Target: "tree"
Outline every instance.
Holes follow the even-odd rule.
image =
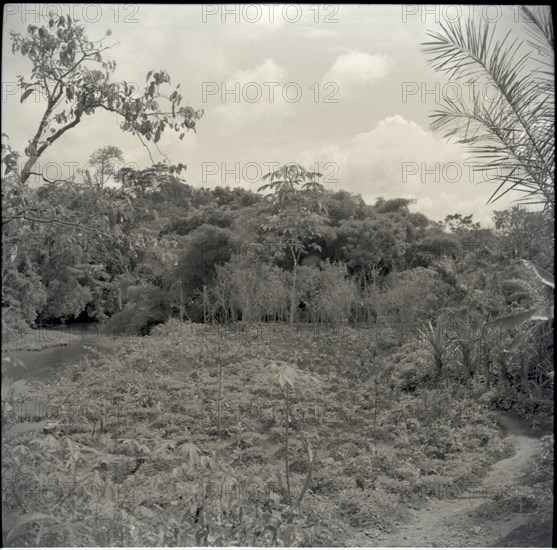
[[[384,288],[373,296],[373,306],[376,311],[377,318],[382,322],[386,321],[394,324],[406,323],[410,326],[428,321],[433,321],[439,311],[454,299],[454,289],[444,281],[435,269],[418,267],[407,271],[391,273],[386,279]]]
[[[455,214],[447,215],[444,221],[444,225],[453,233],[464,234],[474,230],[480,228],[480,223],[478,222],[474,223],[472,217],[473,219],[473,214],[466,216],[457,213]]]
[[[146,79],[147,83],[143,94],[134,97],[136,91],[126,81],[118,82],[111,80],[116,66],[115,61],[103,59],[103,54],[113,46],[103,46],[102,41],[112,35],[109,29],[101,40],[93,41],[87,35],[86,28],[68,15],[55,16],[51,14],[48,23],[41,26],[29,25],[26,33],[11,32],[12,51],[28,58],[33,66],[29,77],[19,76],[19,84],[23,92],[21,98],[22,102],[33,93],[37,93],[47,101],[36,132],[25,149],[27,159],[20,175],[21,181],[26,182],[32,172],[33,167],[42,154],[60,138],[82,121],[84,116],[92,115],[99,109],[115,113],[121,116],[120,128],[135,135],[149,149],[145,141],[156,144],[165,130],[170,129],[180,133],[181,140],[187,131],[194,128],[203,112],[181,104],[182,98],[179,84],[170,94],[163,90],[170,83],[170,77],[166,71],[148,71]]]
[[[91,193],[79,191],[73,181],[50,181],[39,174],[47,184],[38,189],[31,189],[27,183],[36,163],[47,150],[88,116],[102,110],[117,114],[120,119],[120,129],[136,136],[151,154],[148,143],[156,145],[164,131],[173,130],[183,139],[185,132],[195,127],[203,112],[181,105],[180,85],[169,91],[170,77],[165,70],[148,72],[144,92],[135,89],[125,81],[117,82],[112,79],[116,63],[103,57],[111,45],[103,46],[103,40],[110,36],[110,31],[100,40],[92,40],[87,36],[86,27],[69,16],[49,15],[48,21],[41,25],[29,25],[25,33],[11,32],[12,52],[20,54],[31,63],[30,74],[19,77],[22,103],[33,93],[44,99],[37,128],[26,146],[21,172],[18,167],[18,153],[2,142],[2,230],[5,241],[10,243],[15,265],[25,266],[25,275],[32,278],[31,263],[21,263],[24,246],[39,244],[66,234],[77,243],[84,232],[103,237],[104,241],[125,250],[135,237],[121,230],[122,224],[131,218],[130,198],[120,193]],[[122,153],[115,148],[105,148],[91,157],[98,170],[94,175],[85,176],[102,188],[106,182],[107,172],[112,174],[111,159],[119,159]],[[69,309],[49,300],[50,314],[73,315],[85,302],[86,292],[76,292],[80,295]],[[6,295],[15,303],[21,278],[7,278],[9,270],[3,270],[2,277],[14,284]],[[87,278],[98,279],[96,274],[104,270],[100,262],[98,271],[87,270]],[[61,279],[54,274],[52,279],[64,283],[68,280],[60,273]],[[23,316],[28,322],[33,315],[26,311]],[[95,292],[105,292],[97,284]],[[107,263],[117,263],[105,257]]]
[[[292,262],[292,273],[289,320],[293,324],[295,312],[297,308],[296,293],[297,271],[302,254],[306,253],[308,249],[321,250],[321,246],[311,241],[320,235],[320,231],[327,221],[322,201],[324,186],[316,181],[322,174],[315,172],[309,172],[299,164],[287,164],[275,171],[262,176],[264,181],[269,180],[268,184],[261,186],[258,191],[271,190],[270,198],[274,206],[275,211],[267,223],[262,226],[263,231],[272,234],[276,240],[276,244],[287,251]]]
[[[398,198],[386,200],[382,197],[377,200],[375,206],[375,211],[379,213],[394,213],[409,214],[409,205],[415,203],[416,199]]]
[[[404,225],[400,221],[386,216],[367,217],[362,220],[351,219],[342,221],[338,233],[340,238],[346,243],[343,247],[344,255],[350,268],[355,271],[360,273],[363,286],[367,288],[367,281],[371,278],[371,274],[382,268],[391,270],[403,260],[406,237]]]
[[[118,147],[112,146],[106,146],[99,149],[92,154],[89,160],[89,165],[95,170],[92,174],[88,169],[85,174],[85,178],[88,183],[96,188],[97,192],[102,194],[105,184],[119,172],[119,168],[118,163],[123,162],[123,152]]]
[[[483,173],[494,174],[488,179],[499,185],[488,201],[493,202],[512,190],[523,193],[522,201],[529,204],[540,204],[554,215],[555,128],[554,67],[554,32],[550,7],[544,6],[536,11],[530,6],[521,6],[520,11],[530,40],[525,41],[515,37],[511,29],[500,39],[495,38],[495,25],[483,21],[477,26],[471,18],[463,24],[460,17],[441,25],[441,32],[429,31],[428,35],[432,40],[422,45],[434,70],[448,75],[450,79],[468,85],[470,90],[470,103],[464,96],[454,99],[444,97],[440,106],[432,115],[432,129],[469,147]],[[486,98],[486,85],[497,93],[494,99]]]
[[[371,208],[365,204],[365,203],[360,195],[355,195],[343,190],[335,192],[326,191],[325,202],[327,206],[327,211],[331,221],[331,224],[337,226],[343,220],[352,218],[361,219],[366,215],[366,210]]]
[[[353,280],[348,279],[348,275],[346,267],[343,263],[334,263],[323,261],[320,266],[317,277],[318,290],[313,300],[312,307],[320,321],[332,322],[339,325],[347,320],[356,301],[357,294],[355,285]]]
[[[116,176],[117,180],[122,182],[122,188],[132,196],[144,198],[158,190],[163,186],[167,187],[178,182],[177,175],[187,168],[182,164],[174,165],[170,165],[163,163],[158,163],[145,169],[137,170],[131,167],[125,167],[120,170]]]
[[[554,225],[552,219],[540,212],[528,212],[525,208],[518,206],[501,211],[494,211],[493,217],[496,233],[504,238],[504,242],[511,258],[521,258],[529,260],[547,270],[552,270],[554,263]]]
[[[273,321],[278,318],[287,309],[289,293],[288,288],[284,283],[284,271],[262,260],[261,256],[262,248],[261,244],[257,249],[247,250],[238,254],[233,254],[230,260],[224,265],[215,265],[215,278],[209,289],[210,309],[221,320],[225,322],[237,320],[240,313],[243,322],[253,322],[265,319]]]
[[[204,224],[188,235],[186,245],[180,253],[174,275],[175,281],[182,281],[184,297],[190,304],[214,278],[217,265],[226,263],[230,258],[236,245],[231,231],[210,225]]]

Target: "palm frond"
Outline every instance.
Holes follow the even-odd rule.
[[[538,266],[527,260],[522,260],[522,263],[527,267],[535,274],[538,279],[551,288],[555,288],[554,281],[554,276],[542,268]]]
[[[546,321],[554,318],[554,306],[543,304],[522,312],[517,313],[501,317],[488,322],[484,326],[484,328],[495,327],[505,329],[511,329],[525,322],[537,320]]]
[[[542,48],[545,53],[554,51],[554,31],[550,8],[545,6],[534,11],[531,6],[521,5],[520,11],[526,24],[526,30],[531,38],[529,43],[541,53]]]
[[[441,32],[427,31],[432,40],[422,45],[432,67],[455,80],[474,79],[467,84],[491,85],[497,92],[497,98],[487,101],[480,86],[471,86],[469,105],[460,97],[455,99],[443,98],[439,108],[432,113],[432,130],[467,146],[472,154],[480,160],[483,169],[494,171],[497,175],[492,178],[499,185],[488,201],[493,203],[511,190],[521,192],[530,203],[533,199],[554,208],[554,136],[553,25],[546,9],[541,15],[524,6],[522,10],[527,30],[533,39],[527,43],[514,36],[510,31],[500,39],[495,38],[495,27],[484,21],[477,25],[471,18],[464,22],[460,19],[441,24]],[[545,64],[541,71],[532,66],[532,47],[536,47]]]

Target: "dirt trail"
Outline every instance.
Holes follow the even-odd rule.
[[[464,547],[491,546],[525,522],[525,514],[509,513],[506,517],[479,522],[471,517],[472,513],[489,499],[495,488],[500,491],[516,489],[521,476],[527,469],[533,458],[541,449],[540,440],[526,435],[521,427],[509,418],[504,418],[502,422],[505,430],[515,449],[515,454],[494,464],[480,486],[472,492],[464,493],[460,498],[452,500],[431,500],[425,508],[420,510],[410,510],[412,517],[394,533],[390,534],[377,533],[377,537],[362,532],[346,543],[346,546],[363,547],[394,547],[398,546],[427,547]]]

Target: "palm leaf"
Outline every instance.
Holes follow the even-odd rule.
[[[540,305],[525,311],[501,317],[488,322],[484,325],[484,329],[490,327],[496,327],[504,329],[509,329],[514,328],[525,322],[537,320],[546,321],[554,318],[554,305]]]
[[[554,283],[554,276],[540,267],[532,263],[527,260],[522,260],[523,264],[527,267],[534,272],[538,279],[551,288],[555,288]]]
[[[528,43],[520,39],[511,31],[501,38],[496,40],[495,27],[483,21],[478,25],[471,19],[463,23],[461,18],[441,25],[441,32],[431,31],[427,33],[432,40],[422,45],[434,69],[456,80],[473,79],[475,84],[493,85],[498,95],[496,100],[486,102],[481,89],[470,88],[471,105],[467,104],[462,97],[455,99],[444,98],[440,106],[432,115],[432,129],[469,147],[472,154],[482,160],[482,168],[493,169],[498,175],[492,178],[499,185],[488,202],[498,200],[511,190],[522,192],[531,204],[533,200],[552,210],[554,202],[554,109],[553,26],[549,10],[544,7],[536,13],[524,6],[522,13],[527,31],[532,38]],[[532,67],[532,48],[538,52],[540,67]]]

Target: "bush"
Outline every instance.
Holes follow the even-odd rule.
[[[413,392],[419,388],[429,387],[433,382],[433,374],[428,364],[430,360],[429,353],[426,349],[422,348],[417,342],[409,342],[401,347],[399,351],[390,356],[385,363],[387,380],[390,386],[404,392]]]
[[[345,319],[347,319],[354,304],[357,297],[355,283],[347,278],[347,270],[345,265],[341,263],[334,263],[322,262],[318,280],[319,289],[313,301],[314,305],[313,308],[320,320],[329,322],[340,323]]]
[[[117,313],[110,318],[106,325],[107,332],[116,335],[147,335],[153,326],[167,321],[170,316],[170,306],[167,294],[157,287],[153,285],[141,287],[142,293],[137,292],[137,296],[138,302],[130,304],[122,311]]]
[[[410,323],[420,321],[433,320],[433,314],[448,303],[455,292],[453,288],[441,278],[439,274],[433,269],[419,267],[399,273],[394,273],[388,276],[386,286],[383,292],[377,294],[375,308],[377,317],[385,319]]]

